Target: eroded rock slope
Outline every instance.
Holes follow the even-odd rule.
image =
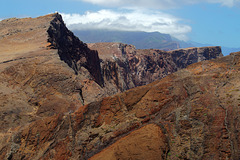
[[[114,96],[104,98],[100,101],[94,102],[80,108],[73,113],[65,114],[58,114],[34,122],[13,134],[11,139],[5,140],[5,146],[1,151],[1,156],[16,159],[20,157],[24,159],[80,159],[103,160],[107,158],[112,159],[138,159],[142,157],[153,160],[160,159],[240,159],[240,134],[239,130],[240,94],[240,85],[239,81],[240,75],[240,53],[234,53],[228,56],[214,60],[197,63],[148,85],[135,88]]]
[[[136,141],[127,139],[137,134],[142,134],[146,130],[154,131],[148,139],[144,139],[141,135],[135,145],[143,144],[142,148],[151,149],[148,153],[159,153],[163,159],[176,153],[188,156],[193,153],[185,149],[179,150],[177,146],[172,146],[169,140],[173,140],[172,135],[177,137],[182,148],[191,146],[187,136],[186,144],[181,141],[182,135],[178,133],[182,112],[186,110],[187,117],[191,117],[188,108],[194,95],[202,93],[207,97],[197,103],[203,104],[213,93],[215,97],[214,100],[224,95],[229,87],[236,88],[232,94],[226,95],[233,99],[228,103],[235,105],[238,87],[234,80],[238,77],[234,74],[239,71],[238,54],[233,59],[233,55],[219,61],[205,62],[193,69],[184,70],[162,80],[120,94],[120,92],[139,85],[147,84],[192,63],[221,56],[220,47],[211,47],[203,49],[196,48],[191,51],[180,50],[162,53],[158,50],[145,50],[135,51],[134,47],[117,44],[115,48],[110,49],[111,53],[91,50],[67,29],[60,15],[56,13],[36,18],[8,19],[0,22],[0,141],[0,159],[87,159],[106,148],[120,139],[113,148],[124,145],[126,149],[122,151],[124,157],[133,157],[143,150],[137,150],[135,154],[129,155],[125,152],[130,148],[124,143]],[[225,100],[218,104],[226,112],[222,112],[227,136],[221,139],[224,145],[231,142],[231,150],[222,150],[221,154],[228,156],[237,156],[237,140],[239,135],[235,135],[236,130],[230,130],[237,125],[236,107],[232,107],[232,111],[226,111]],[[207,125],[200,117],[199,126],[203,127],[204,136],[199,143],[205,143],[205,132]],[[205,90],[198,92],[198,88],[203,89],[203,78],[207,78]],[[151,138],[160,140],[158,144],[146,142]],[[122,141],[121,138],[132,131],[142,127],[143,128],[132,133]],[[217,91],[212,93],[211,85],[219,86]],[[198,156],[204,156],[205,144]],[[228,122],[228,115],[235,116],[234,120]],[[195,121],[190,120],[190,124],[194,127]],[[114,156],[119,153],[112,152],[109,156]],[[214,101],[206,109],[213,107]],[[169,126],[165,126],[165,121],[169,121]],[[221,86],[223,80],[228,84]],[[217,115],[207,117],[213,119]],[[223,79],[226,75],[230,79]],[[149,156],[141,153],[140,156]],[[107,96],[113,96],[107,98],[101,99]],[[209,133],[213,132],[209,127]],[[149,148],[151,144],[156,145]],[[147,126],[150,122],[153,125]],[[227,68],[228,72],[224,73]],[[212,77],[216,78],[211,81]],[[188,57],[186,61],[184,57]]]
[[[85,80],[96,84],[102,87],[103,83],[101,76],[100,64],[97,52],[89,49],[86,45],[73,35],[73,33],[67,29],[60,15],[56,13],[36,18],[27,18],[21,19],[13,18],[1,21],[0,24],[0,99],[0,147],[1,153],[4,149],[4,146],[14,132],[31,123],[37,120],[60,113],[67,113],[73,111],[84,104],[82,89]],[[1,154],[1,159],[3,159]]]

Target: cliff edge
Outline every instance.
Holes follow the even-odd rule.
[[[202,61],[207,60],[215,59],[223,56],[221,51],[221,47],[217,46],[205,47],[196,48],[198,47],[181,49],[170,51],[165,51],[157,49],[136,49],[135,46],[126,44],[118,43],[91,43],[87,46],[93,50],[97,50],[98,52],[101,63],[101,70],[105,85],[105,86],[109,86],[109,82],[115,85],[118,90],[123,91],[139,86],[145,85],[155,81],[163,78],[170,74],[187,67],[188,65]]]
[[[12,134],[16,130],[18,130],[32,122],[45,117],[60,113],[66,113],[71,112],[78,108],[84,104],[83,94],[82,89],[84,81],[87,80],[101,87],[103,83],[101,75],[100,63],[97,52],[90,49],[67,29],[60,14],[56,13],[34,18],[26,18],[20,19],[14,18],[3,20],[0,23],[0,100],[0,123],[1,137],[0,144],[4,146],[5,138]]]

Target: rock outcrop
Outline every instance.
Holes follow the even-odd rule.
[[[97,52],[89,49],[86,45],[73,35],[73,33],[67,29],[60,15],[56,13],[36,18],[27,18],[21,19],[13,18],[1,21],[0,26],[0,89],[0,146],[1,154],[0,159],[4,159],[2,155],[5,143],[11,139],[12,134],[33,122],[55,114],[72,112],[84,104],[82,88],[86,80],[99,86],[103,85],[99,60]]]
[[[62,60],[68,64],[75,72],[77,74],[81,71],[81,67],[83,67],[89,71],[93,79],[101,86],[103,86],[103,82],[101,74],[100,63],[99,59],[98,54],[96,51],[90,50],[87,46],[87,45],[82,42],[75,36],[74,36],[72,32],[68,30],[59,14],[56,14],[56,18],[52,20],[49,27],[47,31],[49,36],[48,40],[51,44],[51,47],[54,48],[58,49],[58,53],[61,59]]]
[[[155,151],[154,146],[159,145],[159,152],[149,156],[149,159],[157,159],[151,156],[161,153],[160,159],[240,159],[240,138],[239,126],[240,96],[240,52],[215,60],[202,62],[194,64],[163,79],[142,87],[135,88],[116,96],[103,99],[100,104],[100,113],[96,117],[92,129],[104,127],[108,129],[108,134],[112,136],[109,141],[110,146],[93,156],[91,159],[102,159],[105,154],[113,159],[117,159],[119,155],[125,156],[125,150],[130,150],[131,152],[127,153],[127,159],[137,159],[139,155],[148,156],[147,151]],[[144,143],[140,137],[146,134],[150,131],[142,126],[146,127],[154,124],[160,127],[159,140],[147,145],[149,149],[144,149],[141,145],[135,147],[140,147],[132,151],[129,142],[132,144]],[[139,132],[139,140],[135,139],[135,136],[131,137],[135,132]],[[165,145],[158,144],[167,140]],[[85,113],[84,117],[87,117],[88,112]],[[90,105],[85,107],[91,109]],[[93,141],[100,137],[95,137]],[[97,146],[95,150],[100,150]],[[120,153],[117,151],[121,147]],[[160,134],[162,130],[164,135]],[[119,139],[122,135],[124,137]],[[94,151],[93,148],[90,153]]]
[[[106,86],[114,84],[120,91],[124,91],[131,88],[148,84],[155,81],[163,78],[168,75],[186,67],[191,64],[205,60],[215,59],[222,56],[221,47],[211,47],[191,48],[181,49],[170,51],[166,51],[155,49],[144,49],[146,50],[136,49],[133,45],[129,45],[120,43],[91,43],[93,44],[88,44],[89,48],[98,51],[101,62],[101,67],[104,81]]]
[[[168,75],[186,67],[191,64],[198,62],[217,58],[222,57],[221,48],[217,46],[211,47],[191,48],[181,49],[170,51],[166,51],[155,49],[144,49],[146,50],[136,49],[133,45],[129,45],[120,43],[92,43],[87,45],[89,48],[98,52],[100,60],[101,71],[103,82],[104,87],[100,87],[92,81],[83,83],[83,98],[87,104],[93,100],[123,92],[127,90],[138,86],[142,86],[163,78]],[[91,92],[95,89],[94,93]]]

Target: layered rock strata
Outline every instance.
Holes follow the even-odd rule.
[[[129,45],[120,43],[91,43],[93,44],[88,44],[89,48],[98,51],[101,61],[101,65],[102,75],[106,86],[108,86],[109,80],[111,85],[114,84],[121,91],[125,91],[125,90],[139,86],[145,85],[162,78],[181,69],[185,68],[189,65],[200,61],[214,59],[222,56],[221,47],[213,47],[191,48],[181,49],[170,51],[166,51],[155,49],[144,49],[146,50],[136,49],[133,45]]]
[[[27,126],[22,130],[15,132],[11,137],[11,139],[5,140],[5,147],[1,149],[1,156],[7,158],[18,159],[16,158],[29,159],[81,159],[102,160],[107,158],[112,159],[138,159],[141,157],[147,157],[147,159],[212,159],[240,159],[240,140],[239,124],[240,100],[240,86],[239,82],[240,62],[240,53],[235,53],[228,56],[214,60],[197,63],[148,85],[135,88],[114,96],[104,98],[100,101],[94,102],[84,106],[72,113],[66,114],[59,114],[36,121]]]
[[[86,45],[73,35],[73,33],[67,29],[60,15],[56,13],[36,18],[27,18],[21,19],[13,18],[1,21],[0,25],[0,102],[0,147],[1,153],[0,159],[4,159],[2,155],[6,141],[12,140],[10,137],[17,131],[22,129],[31,123],[46,117],[61,113],[64,114],[72,112],[84,104],[82,88],[86,80],[99,86],[103,85],[99,60],[97,52],[89,49]]]

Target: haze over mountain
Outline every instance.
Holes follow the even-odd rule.
[[[134,45],[137,49],[155,49],[170,50],[179,49],[180,47],[178,42],[177,41],[173,41],[171,36],[168,34],[162,34],[158,32],[149,32],[151,33],[145,32],[140,32],[120,31],[100,30],[73,30],[74,34],[87,43],[109,42],[117,42]]]
[[[215,45],[209,44],[203,44],[191,41],[187,41],[187,42],[171,37],[171,35],[167,34],[162,34],[158,32],[141,32],[133,31],[101,30],[79,30],[75,29],[77,30],[73,30],[76,36],[77,36],[82,40],[87,43],[109,42],[118,42],[123,43],[130,44],[134,45],[137,49],[151,49],[172,50],[181,48],[196,47],[202,47],[213,46]],[[240,48],[233,48],[222,46],[221,45],[223,55],[228,55],[233,52],[236,52],[240,50]]]

